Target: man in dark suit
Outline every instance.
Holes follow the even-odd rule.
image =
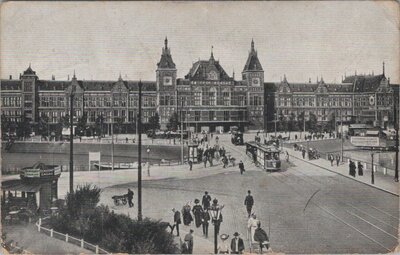
[[[133,191],[128,188],[128,192],[127,195],[129,207],[133,207],[133,203],[132,201],[134,193]]]
[[[202,204],[204,209],[208,208],[207,209],[210,207],[211,198],[210,194],[209,196],[207,191],[205,191],[205,194],[202,199]]]
[[[179,226],[181,223],[181,213],[177,210],[174,208],[173,207],[172,212],[174,212],[174,224],[172,226],[170,225],[171,230],[171,234],[172,234],[175,227],[176,227],[177,236],[179,236]]]
[[[242,254],[245,248],[244,249],[244,244],[243,239],[240,238],[238,232],[236,232],[234,233],[234,237],[231,241],[231,252],[234,254]]]
[[[248,190],[248,194],[245,199],[244,204],[246,207],[248,213],[248,217],[250,218],[253,205],[254,205],[254,200],[251,194],[251,192],[252,191]]]

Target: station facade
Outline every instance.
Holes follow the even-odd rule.
[[[264,73],[252,40],[250,51],[242,73],[242,79],[237,81],[226,73],[219,61],[215,60],[212,51],[209,60],[200,60],[194,63],[184,78],[177,78],[177,71],[166,37],[160,60],[157,64],[155,81],[142,81],[142,122],[147,123],[150,117],[159,114],[161,127],[165,128],[173,114],[177,113],[187,127],[196,131],[222,129],[226,131],[232,126],[262,128],[263,124],[264,104],[263,100],[264,86]],[[74,99],[74,113],[77,118],[81,117],[85,111],[88,117],[88,124],[94,124],[99,115],[104,117],[104,123],[109,124],[118,119],[127,125],[131,125],[135,122],[138,109],[138,81],[123,80],[121,75],[117,81],[83,80],[78,80],[74,73],[72,80],[60,81],[54,79],[48,80],[41,80],[30,65],[20,76],[19,80],[1,80],[1,113],[11,121],[20,121],[23,117],[36,124],[41,116],[46,115],[49,119],[50,124],[58,123],[69,111],[69,94],[73,84],[76,88]]]
[[[337,121],[342,120],[363,123],[369,122],[377,126],[385,127],[393,116],[394,91],[384,71],[378,75],[357,75],[345,77],[341,83],[325,83],[322,77],[314,83],[310,81],[303,83],[291,82],[285,75],[281,83],[264,82],[264,71],[257,55],[253,39],[240,79],[235,80],[235,74],[229,75],[224,69],[219,61],[215,59],[213,51],[208,59],[195,61],[185,77],[177,78],[177,70],[166,37],[160,59],[156,66],[156,76],[154,81],[143,81],[142,122],[147,124],[151,116],[159,113],[161,128],[165,129],[172,115],[176,113],[188,129],[199,131],[204,130],[214,131],[219,130],[227,131],[231,127],[262,129],[282,115],[287,119],[297,120],[300,115],[304,114],[307,121],[311,113],[316,114],[318,122],[325,122],[333,118]],[[105,124],[120,122],[127,126],[135,125],[138,108],[138,87],[139,81],[123,80],[121,76],[116,81],[86,80],[78,80],[75,74],[71,80],[46,80],[40,79],[30,66],[16,79],[1,79],[1,114],[13,122],[19,122],[23,117],[36,124],[42,115],[47,115],[50,124],[59,123],[61,118],[65,116],[69,108],[69,93],[73,84],[76,88],[74,102],[74,114],[78,118],[87,112],[88,124],[94,124],[99,116],[103,117]]]

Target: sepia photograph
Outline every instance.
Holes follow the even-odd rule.
[[[376,1],[25,1],[0,2],[1,225],[1,254],[356,254],[395,254],[400,252],[399,242],[400,10],[399,1]]]

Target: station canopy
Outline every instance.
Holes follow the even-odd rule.
[[[38,183],[26,183],[19,179],[14,179],[16,180],[7,180],[2,182],[2,190],[5,191],[14,191],[29,192],[33,192],[35,193],[39,191],[41,187],[42,186]]]

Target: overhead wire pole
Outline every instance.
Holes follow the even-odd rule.
[[[344,152],[343,145],[344,147],[343,142],[344,144],[343,139],[343,120],[342,113],[342,109],[340,109],[340,113],[341,125],[341,159],[342,163],[344,162],[343,155],[344,157]]]
[[[138,221],[142,221],[142,169],[141,154],[142,149],[141,128],[142,124],[141,121],[142,101],[142,83],[140,80],[138,86],[139,92],[139,96],[138,115],[137,119],[138,123]]]
[[[183,132],[183,104],[184,106],[183,101],[183,97],[181,97],[181,106],[180,113],[181,135],[181,162],[183,166],[184,163],[184,149]]]
[[[114,117],[115,119],[114,112],[114,95],[112,91],[111,96],[111,117],[112,115],[111,124],[111,140],[112,138],[111,145],[111,158],[112,162],[111,163],[112,171],[114,171]]]
[[[399,108],[398,108],[396,100],[395,99],[394,106],[394,122],[396,135],[395,136],[395,143],[396,141],[395,148],[395,174],[394,181],[397,182],[399,181],[399,134],[400,118],[398,115],[400,112]],[[399,95],[399,102],[400,100],[400,94]],[[399,113],[397,113],[397,110],[399,110]],[[400,93],[400,89],[399,92]]]
[[[70,96],[70,158],[69,175],[70,193],[72,193],[74,192],[73,187],[74,187],[73,182],[73,139],[73,111],[74,113],[73,106],[75,89],[76,89],[75,85],[72,85]],[[74,79],[75,77],[75,71],[74,73]]]

